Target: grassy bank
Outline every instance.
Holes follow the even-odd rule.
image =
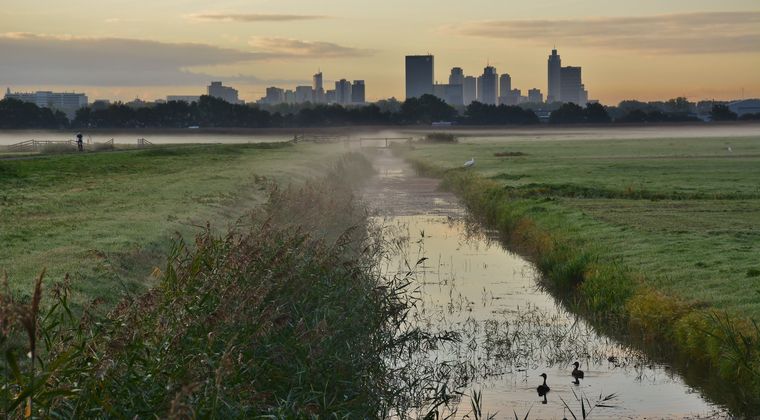
[[[408,284],[404,279],[384,279],[373,273],[383,249],[369,230],[366,210],[353,199],[351,183],[369,175],[370,162],[358,155],[348,155],[325,177],[307,182],[302,187],[272,188],[265,204],[243,218],[225,234],[214,234],[209,228],[198,234],[192,246],[177,241],[154,289],[138,297],[124,300],[103,320],[77,319],[68,311],[69,283],[57,282],[45,297],[56,303],[39,315],[39,285],[30,303],[15,302],[6,291],[2,296],[5,356],[3,410],[13,416],[76,417],[263,418],[373,418],[409,408],[397,377],[404,365],[386,363],[420,345],[415,332],[402,329],[410,303],[402,289]],[[18,360],[30,350],[35,364]],[[30,341],[17,339],[28,332]]]
[[[0,272],[7,271],[12,291],[28,295],[32,281],[44,266],[49,270],[45,281],[61,280],[67,272],[71,281],[71,302],[78,307],[97,299],[110,306],[126,295],[142,292],[156,282],[150,275],[153,268],[162,265],[174,233],[193,234],[209,220],[214,227],[222,229],[236,220],[243,212],[264,201],[267,196],[265,185],[269,181],[301,182],[324,173],[341,153],[339,146],[254,144],[250,145],[202,145],[113,152],[97,154],[48,156],[36,159],[0,161]]]
[[[675,348],[679,354],[698,361],[707,374],[736,381],[731,407],[743,413],[757,413],[760,390],[760,332],[751,320],[760,318],[760,307],[757,258],[760,245],[757,221],[760,144],[756,139],[734,138],[730,139],[672,139],[646,140],[474,143],[440,146],[417,145],[403,154],[421,170],[444,178],[446,185],[458,193],[474,213],[501,230],[512,246],[529,256],[546,275],[550,285],[572,295],[573,305],[607,325],[625,326],[644,340]],[[461,163],[474,156],[477,162],[473,171],[462,171]]]

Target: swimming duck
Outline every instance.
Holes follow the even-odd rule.
[[[547,376],[544,372],[539,376],[543,377],[543,384],[539,385],[537,388],[537,392],[539,397],[543,397],[544,399],[542,403],[545,404],[547,403],[547,398],[546,396],[550,390],[550,387],[546,384]]]
[[[579,380],[584,378],[584,373],[583,371],[579,369],[579,362],[575,362],[574,364],[573,362],[574,368],[572,372],[572,375],[575,380],[574,384],[578,385],[580,383]]]

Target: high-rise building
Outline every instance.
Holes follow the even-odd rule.
[[[319,72],[313,75],[313,85],[312,87],[314,91],[314,102],[319,103],[325,103],[325,93],[323,83],[323,75],[321,71]]]
[[[341,79],[340,81],[335,82],[335,102],[342,105],[347,105],[351,103],[351,83],[345,79]]]
[[[351,103],[356,104],[364,104],[366,101],[365,95],[366,96],[365,84],[364,80],[354,80],[351,89]]]
[[[548,91],[547,102],[549,103],[563,101],[561,97],[561,57],[557,54],[557,50],[553,49],[551,54],[548,59]]]
[[[499,78],[499,87],[498,104],[509,104],[508,100],[512,87],[511,80],[511,76],[507,73],[503,73]]]
[[[455,67],[451,69],[451,72],[449,78],[449,84],[452,85],[464,85],[464,81],[465,77],[463,71],[463,69],[459,67]]]
[[[331,104],[337,103],[336,98],[336,90],[332,89],[331,90],[327,90],[325,94],[325,99],[326,103]]]
[[[416,56],[406,56],[405,63],[406,89],[406,99],[423,96],[425,94],[433,94],[434,76],[434,57],[431,55],[420,55]]]
[[[535,88],[528,90],[528,102],[533,103],[543,103],[543,95],[540,90],[541,89]]]
[[[495,68],[491,66],[486,66],[483,73],[478,79],[478,95],[477,100],[484,104],[495,105],[497,104],[498,90],[498,74]]]
[[[307,86],[297,86],[295,92],[295,99],[296,103],[314,102],[313,95],[313,90],[311,86]]]
[[[452,106],[461,106],[464,104],[463,95],[463,84],[434,84],[434,95],[444,101],[448,104]]]
[[[266,96],[261,101],[266,104],[273,105],[279,104],[285,102],[284,91],[283,89],[275,87],[270,87],[266,89]]]
[[[222,85],[222,82],[216,81],[210,84],[207,89],[207,94],[212,97],[220,99],[233,104],[241,104],[244,102],[238,99],[238,91],[234,88]]]
[[[39,91],[32,93],[17,92],[11,93],[9,87],[6,92],[5,97],[36,104],[39,107],[48,108],[61,111],[65,113],[70,117],[74,116],[77,110],[88,105],[88,97],[82,93],[76,93],[44,91]]]
[[[561,68],[560,89],[560,101],[565,102],[574,103],[578,105],[586,105],[583,101],[583,88],[581,72],[581,67],[566,66]]]
[[[467,76],[464,78],[463,91],[463,100],[465,106],[469,105],[477,99],[477,79],[473,76]]]
[[[284,102],[288,104],[293,104],[296,102],[295,99],[295,92],[292,90],[286,90],[284,93]]]

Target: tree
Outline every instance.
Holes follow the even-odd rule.
[[[585,114],[586,122],[591,123],[608,123],[612,121],[606,110],[604,106],[598,103],[588,103],[584,112]]]
[[[719,104],[715,104],[712,108],[710,114],[712,121],[733,121],[737,120],[737,114],[730,110],[727,105]]]
[[[26,102],[11,98],[0,100],[0,128],[10,129],[27,128],[45,128],[54,129],[67,127],[69,123],[68,119],[64,113],[60,111],[54,111],[49,108],[40,108],[36,104]]]
[[[402,123],[420,124],[418,123],[429,124],[436,121],[453,121],[457,115],[457,111],[452,107],[439,98],[433,95],[425,94],[418,98],[408,98],[402,105],[400,111],[400,118]]]
[[[573,103],[566,103],[550,114],[549,123],[552,124],[572,124],[585,122],[586,118],[585,112],[583,108]]]

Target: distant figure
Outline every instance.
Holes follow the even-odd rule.
[[[471,160],[466,161],[463,166],[465,167],[463,168],[469,168],[475,165],[475,160],[473,156],[471,159]]]
[[[727,149],[728,152],[732,152],[732,147],[730,146],[728,146]]]
[[[78,132],[76,136],[77,138],[76,142],[77,144],[77,148],[79,152],[82,152],[83,150],[83,136],[81,132],[79,134]]]

